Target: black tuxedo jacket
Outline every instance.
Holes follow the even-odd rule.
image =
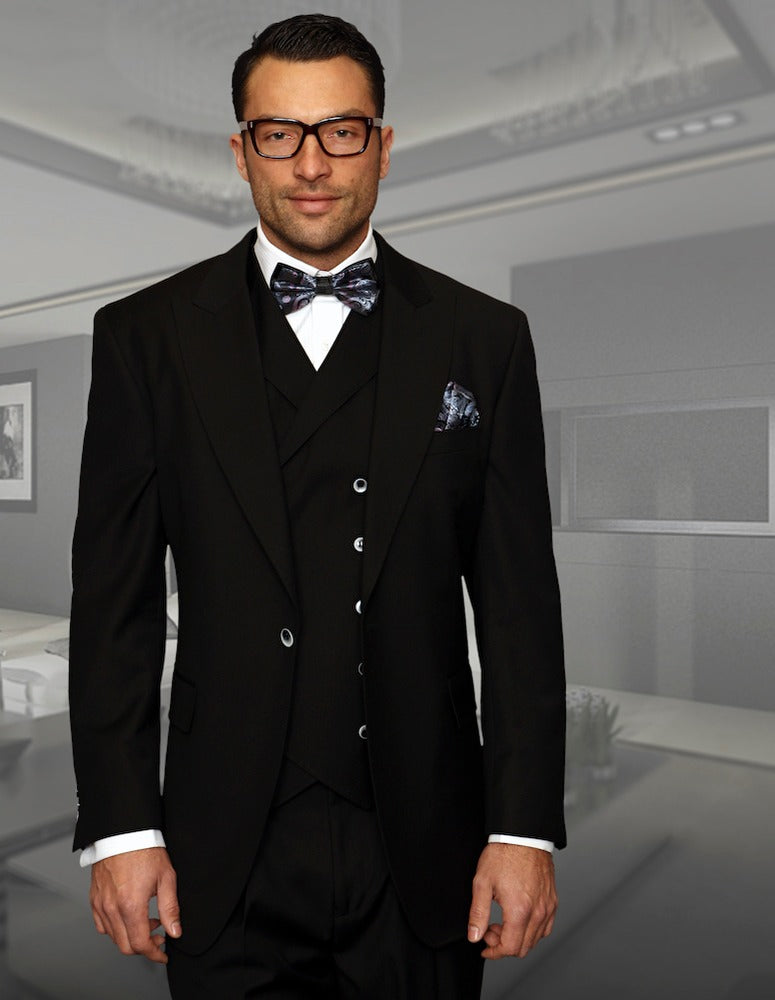
[[[246,277],[254,230],[231,250],[98,311],[95,321],[91,386],[74,542],[71,638],[71,718],[79,803],[75,848],[109,835],[149,828],[162,828],[178,877],[184,935],[179,946],[194,953],[209,946],[238,900],[257,849],[282,760],[294,671],[294,638],[304,626],[297,603],[287,513]],[[562,813],[565,709],[559,596],[552,552],[539,399],[532,346],[525,314],[401,256],[379,239],[384,278],[381,347],[365,516],[362,592],[363,682],[373,791],[392,877],[412,926],[426,943],[438,946],[465,934],[472,873],[488,833],[508,833],[565,842]],[[159,683],[165,638],[165,546],[173,550],[179,585],[180,617],[163,796],[159,788]],[[441,432],[434,430],[445,388],[451,380],[474,393],[479,424]],[[461,577],[465,578],[473,602],[481,667],[484,746],[480,746],[467,650]],[[321,394],[297,428],[298,446],[344,401]]]

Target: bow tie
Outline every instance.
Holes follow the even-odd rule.
[[[371,259],[365,259],[349,266],[335,275],[315,277],[281,262],[275,267],[270,284],[271,290],[284,314],[292,313],[310,304],[316,294],[333,295],[357,313],[368,314],[374,309],[379,293],[376,270]]]

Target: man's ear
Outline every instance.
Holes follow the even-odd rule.
[[[234,133],[230,137],[230,145],[234,156],[237,169],[240,175],[245,181],[249,181],[245,155],[245,132]]]
[[[379,178],[383,179],[387,176],[390,166],[390,153],[394,138],[394,131],[392,126],[386,126],[381,131],[380,171]]]

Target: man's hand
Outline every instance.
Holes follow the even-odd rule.
[[[551,933],[557,905],[552,854],[537,848],[506,843],[489,843],[481,853],[473,883],[473,894],[469,917],[468,940],[474,943],[483,939],[487,947],[482,950],[483,958],[494,959],[512,955],[523,958],[540,940]],[[503,910],[503,923],[489,924],[491,903],[494,898]]]
[[[153,961],[166,964],[168,958],[162,949],[159,936],[153,933],[161,926],[169,937],[177,938],[181,935],[180,916],[176,890],[176,876],[165,848],[156,847],[115,855],[93,864],[90,897],[93,918],[98,932],[109,935],[124,955],[141,954]],[[160,920],[148,916],[149,899],[157,897]]]

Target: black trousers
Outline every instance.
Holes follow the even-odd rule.
[[[374,810],[360,808],[317,782],[274,808],[243,896],[219,938],[205,953],[194,957],[183,954],[171,939],[167,941],[169,986],[174,1000],[244,1000],[257,997],[284,1000],[479,1000],[483,970],[482,945],[470,945],[465,938],[441,949],[428,948],[414,934],[403,916],[388,870]]]

